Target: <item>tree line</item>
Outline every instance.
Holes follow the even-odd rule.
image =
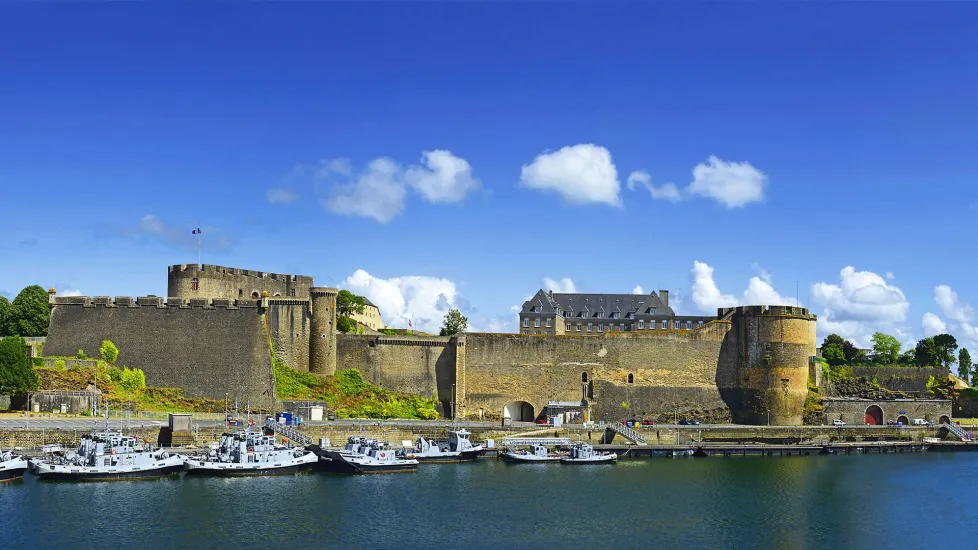
[[[836,334],[830,334],[823,341],[821,348],[821,355],[830,366],[871,366],[942,367],[949,369],[957,362],[959,377],[966,381],[978,383],[978,373],[967,348],[960,348],[954,336],[944,333],[919,340],[914,346],[902,351],[900,341],[892,335],[876,332],[872,338],[872,353],[870,357],[851,342]]]
[[[0,336],[7,336],[18,335],[24,337],[41,337],[47,335],[50,313],[50,308],[48,302],[48,292],[38,285],[32,285],[23,289],[11,303],[6,297],[0,296]]]

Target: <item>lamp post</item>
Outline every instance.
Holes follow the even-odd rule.
[[[770,408],[768,407],[766,407],[767,415],[767,425],[770,426]]]

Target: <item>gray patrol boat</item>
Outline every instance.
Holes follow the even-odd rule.
[[[298,447],[278,444],[274,436],[245,430],[240,432],[223,434],[217,447],[206,454],[188,457],[185,462],[187,474],[218,476],[252,476],[294,473],[309,470],[319,461],[316,454]]]

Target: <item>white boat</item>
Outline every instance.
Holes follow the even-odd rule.
[[[406,449],[401,453],[404,458],[416,460],[423,463],[444,463],[474,460],[486,452],[482,445],[474,446],[469,438],[471,433],[463,429],[449,431],[449,439],[447,443],[440,445],[434,441],[419,437],[414,448]]]
[[[296,447],[276,443],[274,435],[267,435],[247,431],[223,434],[220,442],[216,449],[211,449],[207,454],[188,457],[185,461],[185,468],[188,474],[219,476],[253,476],[295,473],[311,469],[319,459],[313,452]]]
[[[532,444],[528,450],[524,449],[518,450],[510,450],[504,453],[503,457],[505,461],[516,463],[549,463],[560,462],[565,455],[551,455],[545,446],[538,444]]]
[[[609,452],[597,452],[591,444],[583,443],[577,443],[571,447],[569,455],[560,459],[561,463],[570,464],[614,464],[618,457],[617,453]]]
[[[346,446],[341,450],[323,449],[317,446],[311,446],[319,456],[318,468],[323,471],[335,473],[348,473],[363,474],[409,472],[416,472],[419,465],[419,460],[400,457],[397,453],[388,443],[366,438],[353,436],[349,438]]]
[[[92,480],[147,479],[177,474],[183,469],[184,457],[178,454],[171,455],[164,450],[154,449],[146,440],[140,443],[135,437],[125,436],[118,432],[105,431],[83,436],[76,451],[65,455],[53,454],[44,459],[33,459],[29,461],[31,470],[42,479],[69,480]]]
[[[29,461],[20,456],[15,455],[10,451],[0,452],[0,482],[11,481],[22,477],[25,471],[29,470]]]

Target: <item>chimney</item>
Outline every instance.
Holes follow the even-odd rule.
[[[659,289],[659,297],[664,307],[669,308],[669,291]]]
[[[548,291],[548,294],[551,299],[553,296],[553,292],[552,289]]]

